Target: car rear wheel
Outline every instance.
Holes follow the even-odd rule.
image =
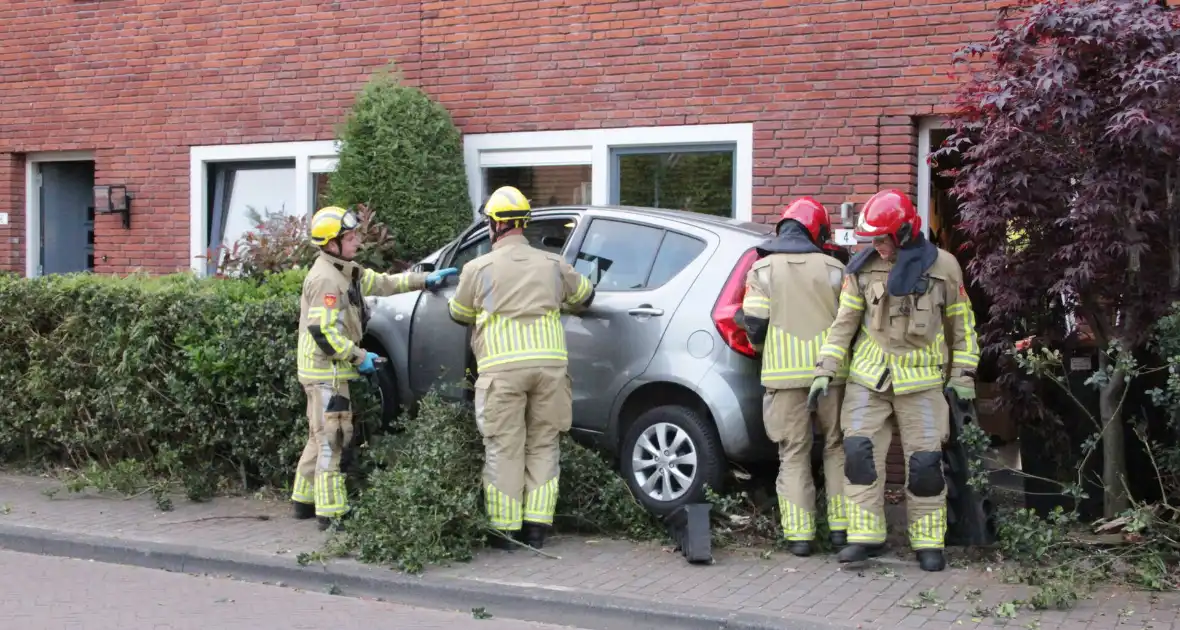
[[[631,491],[644,506],[657,515],[665,515],[686,504],[700,502],[704,499],[706,484],[719,492],[723,483],[724,455],[717,432],[709,420],[696,411],[680,405],[667,405],[650,409],[639,416],[628,430],[620,450],[621,472]]]

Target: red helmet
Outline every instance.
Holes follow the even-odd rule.
[[[899,190],[889,189],[878,192],[867,201],[859,216],[855,232],[856,236],[870,238],[887,235],[891,236],[898,247],[903,246],[919,236],[921,229],[921,220],[909,198]]]
[[[796,221],[803,226],[810,236],[812,241],[817,244],[822,244],[830,238],[831,226],[829,214],[822,204],[810,197],[801,197],[788,205],[784,210],[780,220],[776,225],[776,232],[780,232],[785,221],[792,220]]]

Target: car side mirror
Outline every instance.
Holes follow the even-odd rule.
[[[412,272],[421,273],[428,273],[434,271],[436,268],[435,264],[430,262],[420,262],[413,266],[411,270]]]

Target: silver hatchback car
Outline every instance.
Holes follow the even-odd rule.
[[[775,460],[776,454],[763,429],[758,360],[743,331],[733,319],[743,297],[745,275],[757,257],[754,248],[774,232],[772,226],[679,211],[620,207],[556,207],[536,210],[525,234],[533,246],[559,254],[595,284],[596,296],[590,308],[579,316],[563,315],[573,387],[573,437],[612,455],[635,496],[658,515],[703,498],[705,485],[719,489],[732,462],[744,464]],[[466,373],[476,371],[469,349],[469,330],[450,320],[447,303],[458,281],[452,277],[441,289],[372,299],[364,346],[390,359],[385,373],[379,375],[386,412],[417,403],[433,386],[448,398],[468,399],[470,391],[461,384]],[[487,228],[478,222],[449,244],[416,265],[416,270],[457,267],[491,250]]]

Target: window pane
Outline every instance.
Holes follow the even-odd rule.
[[[520,190],[530,202],[533,208],[562,205],[590,204],[591,174],[592,170],[590,165],[571,165],[567,166],[506,167],[484,168],[485,180],[485,196],[502,186],[513,186]]]
[[[491,244],[489,238],[485,236],[479,240],[468,244],[457,252],[451,262],[451,266],[461,270],[464,265],[474,259],[491,251]]]
[[[664,231],[647,226],[599,219],[593,221],[582,244],[575,263],[576,270],[590,278],[598,290],[613,291],[643,288]]]
[[[733,216],[733,190],[734,150],[727,149],[722,151],[694,152],[629,153],[617,154],[618,181],[614,182],[619,204],[623,205],[683,210],[729,217]]]
[[[667,232],[658,252],[647,286],[649,288],[656,288],[666,283],[692,262],[705,249],[705,243],[697,239],[673,232]]]
[[[312,192],[311,196],[312,204],[311,213],[330,204],[330,198],[328,194],[328,185],[330,173],[325,172],[323,173],[312,173]]]
[[[269,215],[290,215],[295,213],[295,192],[296,186],[294,160],[281,162],[224,164],[216,164],[210,171],[211,189],[209,213],[210,247],[215,248],[221,245],[231,246]]]
[[[552,219],[532,220],[524,231],[524,235],[531,246],[557,254],[561,253],[575,224],[573,218]],[[491,242],[487,236],[482,236],[479,240],[470,242],[457,252],[449,265],[461,269],[463,265],[477,257],[487,253],[491,250]]]
[[[525,237],[533,247],[557,254],[561,253],[575,224],[572,218],[566,219],[532,220],[524,230]]]

